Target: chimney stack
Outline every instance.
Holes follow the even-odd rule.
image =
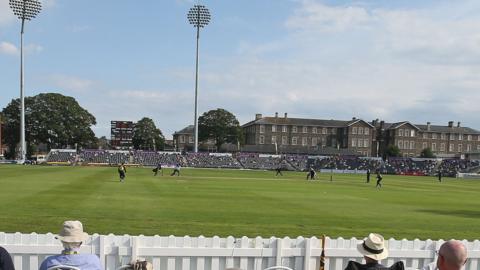
[[[457,127],[460,128],[461,126],[461,122],[457,122]]]
[[[352,117],[352,120],[357,120],[356,117]]]
[[[431,123],[429,122],[427,122],[427,131],[430,131],[431,129]]]
[[[284,118],[287,119],[287,113],[284,113]]]
[[[262,114],[257,114],[259,113],[255,114],[255,120],[258,120],[262,118]]]
[[[453,128],[454,121],[449,121],[448,123],[448,127]]]
[[[275,112],[275,118],[278,118],[278,112]]]

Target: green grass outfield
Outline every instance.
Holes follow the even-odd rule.
[[[119,183],[116,168],[96,167],[57,167],[0,165],[0,232],[18,232],[57,233],[62,222],[68,219],[80,219],[89,233],[145,235],[235,236],[290,237],[327,235],[331,237],[362,237],[371,232],[379,232],[388,238],[427,239],[454,238],[471,240],[480,238],[480,182],[473,180],[459,180],[445,177],[441,184],[433,177],[384,176],[382,190],[375,189],[375,180],[364,184],[365,175],[334,175],[331,182],[329,174],[321,174],[318,181],[305,181],[306,173],[286,172],[283,177],[274,177],[274,172],[234,170],[182,169],[182,177],[172,177],[167,174],[172,171],[167,169],[164,176],[153,177],[151,168],[128,168],[126,183]]]

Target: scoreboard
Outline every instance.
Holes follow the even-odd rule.
[[[135,124],[131,121],[111,121],[111,146],[117,149],[128,149],[133,146],[132,143],[132,139],[134,134],[134,130]]]

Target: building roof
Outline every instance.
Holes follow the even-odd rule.
[[[192,125],[190,125],[186,127],[179,131],[174,132],[173,136],[174,135],[187,134],[193,134],[194,132],[194,126]]]
[[[413,124],[408,121],[403,121],[401,122],[393,123],[389,123],[389,127],[384,127],[387,129],[395,129],[400,127],[406,124],[409,124],[415,128],[415,129],[420,130],[419,127],[414,124]]]
[[[448,126],[430,125],[430,130],[427,129],[428,125],[415,125],[423,132],[447,133],[452,133],[473,134],[480,134],[480,131],[467,127],[459,127],[455,126],[451,127]]]
[[[241,126],[245,127],[256,124],[264,124],[287,125],[312,126],[335,127],[345,127],[349,126],[358,122],[363,122],[369,126],[374,127],[369,123],[360,119],[353,119],[348,121],[338,120],[311,119],[298,118],[272,117],[263,117],[261,118],[247,123]]]

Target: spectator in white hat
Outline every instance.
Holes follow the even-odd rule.
[[[366,263],[362,264],[350,260],[345,270],[361,270],[365,269],[372,270],[397,269],[405,269],[402,261],[396,263],[390,267],[387,267],[381,264],[380,265],[380,261],[388,257],[389,251],[385,246],[385,241],[382,235],[374,233],[370,233],[366,239],[362,243],[357,245],[357,249],[364,257]]]
[[[88,240],[88,234],[83,231],[83,224],[79,221],[65,221],[59,234],[55,238],[61,241],[64,248],[61,254],[48,257],[43,261],[40,267],[40,270],[46,270],[52,266],[65,265],[77,267],[83,270],[100,270],[102,269],[99,258],[93,254],[80,254],[80,247],[84,241]]]

